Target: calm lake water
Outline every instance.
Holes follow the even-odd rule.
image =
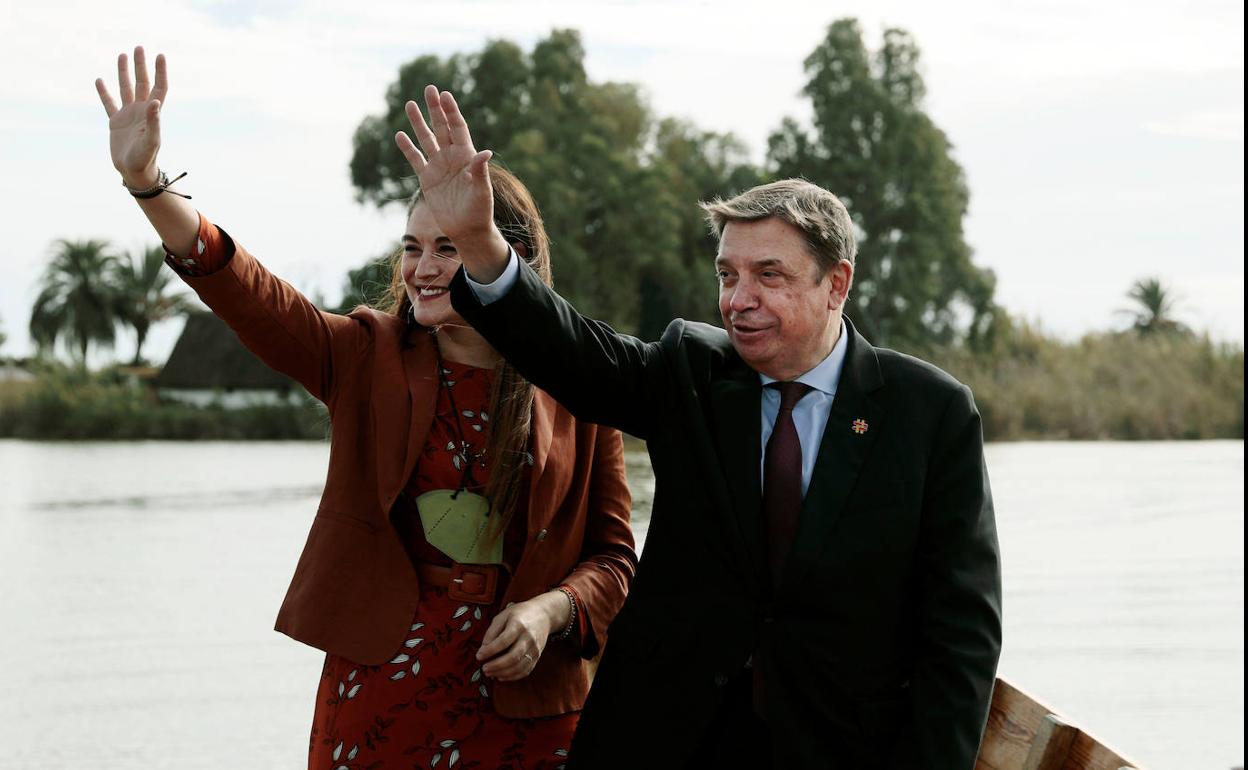
[[[314,443],[46,443],[0,442],[0,768],[107,770],[115,768],[303,768],[322,655],[270,630],[311,520],[325,472],[327,446]],[[1151,770],[1226,770],[1244,761],[1244,443],[1022,443],[989,446],[989,457],[1005,567],[1006,641],[1000,672]],[[652,483],[645,455],[629,457],[639,539],[644,538]]]

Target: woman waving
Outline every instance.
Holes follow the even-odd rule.
[[[304,549],[277,620],[277,630],[327,652],[314,715],[309,768],[557,767],[566,753],[606,629],[625,597],[636,564],[619,432],[579,421],[511,369],[451,308],[447,287],[460,266],[455,247],[417,193],[394,259],[391,294],[381,307],[361,307],[344,316],[321,311],[202,215],[158,165],[161,109],[169,91],[166,62],[158,55],[150,83],[143,48],[135,48],[133,77],[126,54],[118,57],[118,100],[97,80],[97,91],[108,115],[113,166],[167,247],[167,262],[258,358],[303,385],[329,409],[332,431],[327,482]],[[538,209],[524,186],[501,168],[492,168],[494,221],[517,254],[550,280],[549,246]]]

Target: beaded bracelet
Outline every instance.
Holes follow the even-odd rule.
[[[192,196],[168,189],[173,184],[186,176],[188,172],[184,172],[175,178],[171,180],[166,173],[158,168],[158,177],[156,183],[151,187],[139,190],[129,187],[123,179],[122,184],[132,196],[138,199],[149,199],[154,198],[166,191],[189,200]]]
[[[558,634],[551,635],[550,639],[554,641],[559,641],[564,640],[570,637],[576,625],[577,613],[577,602],[575,596],[570,589],[560,586],[555,589],[564,594],[568,599],[570,606],[570,618],[565,628]]]

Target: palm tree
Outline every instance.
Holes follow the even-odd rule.
[[[1133,316],[1133,327],[1140,335],[1148,335],[1161,332],[1188,333],[1186,326],[1174,319],[1175,297],[1157,278],[1145,278],[1136,281],[1126,295],[1136,303],[1137,307],[1123,311]]]
[[[162,247],[147,248],[141,255],[131,255],[125,259],[118,259],[113,264],[110,280],[114,293],[114,308],[117,320],[134,328],[137,340],[132,365],[138,366],[142,362],[141,351],[151,326],[186,311],[185,297],[169,291],[173,273],[163,268],[165,253]]]
[[[32,310],[29,327],[31,337],[42,350],[54,348],[58,338],[63,338],[68,346],[79,351],[81,363],[85,367],[88,347],[93,342],[110,348],[115,338],[115,318],[112,292],[108,284],[108,276],[115,259],[109,252],[108,242],[99,240],[58,240],[54,246],[51,261],[46,268],[41,280],[42,287]]]

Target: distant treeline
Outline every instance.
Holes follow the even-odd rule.
[[[976,352],[964,346],[932,351],[926,356],[972,388],[980,410],[987,440],[1070,439],[1170,440],[1185,439],[1244,438],[1244,353],[1241,346],[1215,343],[1208,338],[1181,332],[1142,334],[1135,331],[1090,334],[1075,342],[1061,342],[1024,324],[997,337],[995,350]]]
[[[1074,342],[1061,342],[1023,324],[1001,337],[996,350],[977,354],[964,346],[930,350],[922,353],[972,388],[983,418],[985,437],[991,441],[1038,439],[1099,439],[1146,440],[1244,438],[1244,354],[1241,348],[1186,334],[1101,333]],[[324,439],[330,430],[324,408],[309,397],[303,405],[250,407],[236,410],[161,402],[147,386],[128,381],[113,369],[95,373],[45,364],[33,382],[0,384],[0,437],[36,439],[156,439],[189,440]]]

